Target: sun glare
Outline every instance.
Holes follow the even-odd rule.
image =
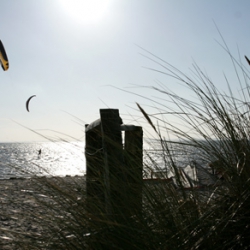
[[[66,14],[68,15],[74,20],[82,24],[87,24],[96,23],[102,19],[106,13],[108,8],[108,6],[111,0],[60,0],[59,2],[63,8]]]

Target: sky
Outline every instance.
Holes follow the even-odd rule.
[[[223,77],[224,73],[233,79],[231,63],[227,54],[218,43],[221,39],[216,24],[232,52],[237,58],[238,50],[244,55],[250,55],[250,14],[250,2],[246,0],[234,1],[218,0],[93,0],[89,1],[81,0],[9,0],[0,2],[0,38],[6,50],[10,66],[7,72],[0,69],[0,142],[18,142],[41,141],[47,138],[65,138],[69,140],[84,140],[84,126],[99,118],[99,108],[117,108],[125,124],[139,124],[143,119],[137,119],[139,114],[136,102],[150,107],[150,101],[128,92],[133,92],[149,98],[153,95],[152,90],[142,86],[153,86],[158,80],[177,93],[184,94],[186,90],[167,77],[146,68],[151,67],[158,69],[159,66],[147,58],[148,54],[144,49],[172,64],[184,72],[189,72],[194,61],[210,75],[217,87],[222,89],[226,86]],[[25,101],[32,95],[37,95],[30,101],[30,113],[25,108]],[[232,87],[236,83],[232,80]]]

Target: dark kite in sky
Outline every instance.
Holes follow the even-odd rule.
[[[36,96],[37,95],[32,95],[31,98],[30,96],[26,102],[26,108],[29,113],[29,103],[32,98]]]

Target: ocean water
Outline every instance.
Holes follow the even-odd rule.
[[[85,142],[42,142],[40,143],[0,143],[0,179],[7,179],[15,177],[47,176],[64,176],[68,175],[72,176],[79,175],[83,175],[86,173],[85,150]],[[187,175],[193,180],[197,180],[196,171],[190,164],[194,160],[204,167],[206,167],[206,162],[201,159],[203,153],[196,149],[195,151],[189,147],[181,148],[173,144],[171,147],[172,154],[178,167],[182,168]],[[167,175],[164,177],[170,177],[174,175],[170,170],[170,162],[158,142],[153,141],[153,144],[144,143],[144,166],[148,166],[153,170],[162,170],[163,172],[167,171]],[[150,171],[149,176],[145,176],[146,178],[150,177]],[[41,150],[41,154],[39,154],[39,150]]]
[[[204,152],[193,147],[178,143],[171,143],[167,142],[168,146],[169,153],[167,153],[167,150],[162,148],[161,143],[157,140],[152,140],[146,144],[145,142],[144,144],[144,149],[145,151],[150,157],[157,167],[162,168],[166,168],[169,163],[170,163],[169,159],[169,155],[171,155],[173,159],[178,166],[179,167],[184,168],[188,165],[193,161],[195,161],[202,165],[203,165],[207,162],[205,161],[204,160]],[[145,161],[146,159],[148,157],[145,157]]]
[[[50,175],[54,176],[79,175],[84,175],[86,171],[84,148],[85,146],[83,142],[41,142],[39,143],[0,143],[0,179],[8,179],[12,177],[20,177],[43,176]],[[39,154],[39,150],[41,150],[41,154]]]
[[[211,180],[211,176],[210,174],[211,170],[208,166],[209,162],[216,160],[210,157],[203,151],[194,147],[179,143],[168,143],[168,147],[169,153],[167,153],[166,149],[162,149],[161,143],[157,140],[151,140],[148,144],[144,144],[146,150],[144,152],[144,166],[148,166],[147,178],[167,178],[174,177],[175,175],[170,158],[169,159],[169,154],[172,156],[172,159],[178,168],[183,171],[184,175],[183,174],[184,180],[183,186],[189,187],[191,182],[196,182],[203,180],[203,184],[209,183]],[[196,165],[196,167],[193,166]],[[152,171],[149,170],[152,169]]]

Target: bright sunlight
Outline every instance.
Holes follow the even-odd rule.
[[[108,6],[111,1],[112,0],[60,0],[59,2],[63,8],[66,14],[68,15],[74,20],[82,24],[87,24],[96,23],[100,21],[105,15],[108,9]]]

